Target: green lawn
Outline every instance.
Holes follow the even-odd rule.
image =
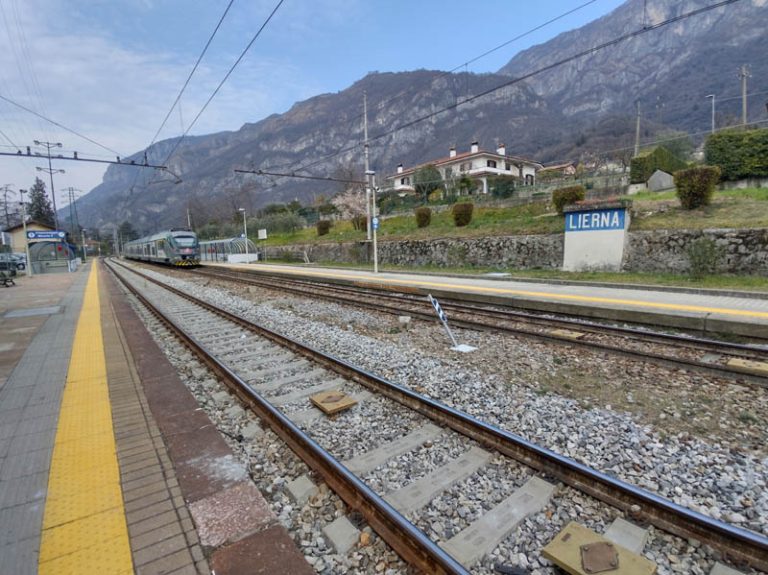
[[[721,192],[716,192],[711,205],[691,211],[682,209],[673,192],[656,193],[646,192],[626,197],[633,201],[633,217],[630,230],[726,228],[757,228],[768,227],[768,189],[749,189]],[[381,240],[413,240],[446,237],[468,237],[559,233],[563,231],[563,218],[543,201],[520,206],[510,207],[484,207],[476,204],[471,224],[458,229],[453,223],[450,208],[437,213],[433,210],[431,225],[421,229],[417,228],[414,213],[382,218],[378,236]],[[304,229],[292,234],[271,234],[267,245],[276,246],[297,243],[359,241],[365,240],[365,231],[354,230],[350,221],[334,222],[329,234],[318,238],[315,227]]]

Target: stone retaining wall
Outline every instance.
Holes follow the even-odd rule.
[[[409,266],[430,265],[440,267],[472,266],[505,269],[560,269],[563,261],[563,234],[506,236],[464,239],[454,238],[392,242],[379,242],[379,263]],[[722,255],[719,272],[726,273],[768,276],[768,229],[747,229],[741,230],[716,229],[706,230],[641,231],[629,233],[622,267],[624,271],[662,273],[687,273],[690,267],[687,250],[690,243],[702,237],[711,239],[720,249]],[[371,263],[370,245],[363,242],[331,243],[269,247],[269,256],[305,262],[305,253],[311,262]]]

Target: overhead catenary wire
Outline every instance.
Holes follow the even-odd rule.
[[[662,28],[669,25],[740,1],[741,0],[722,0],[716,3],[686,12],[651,25],[646,24],[641,28],[627,33],[587,49],[583,50],[527,73],[511,79],[487,90],[481,92],[459,102],[456,102],[380,133],[369,138],[369,142],[383,139],[398,132],[433,118],[439,115],[489,95],[499,90],[524,81],[542,73],[555,69],[563,65],[621,43],[628,40]],[[330,159],[355,150],[361,146],[359,142],[353,145],[345,147],[310,163],[299,167],[293,172],[306,170],[314,166],[325,162]]]
[[[192,121],[180,137],[176,141],[173,147],[162,163],[167,164],[174,153],[204,112],[250,49],[282,5],[285,0],[279,0],[269,15],[233,64]]]
[[[443,78],[451,75],[458,70],[463,68],[467,68],[469,64],[474,63],[515,42],[520,40],[576,12],[597,1],[598,0],[589,0],[580,5],[546,21],[498,45],[443,73],[434,78],[429,78],[429,83],[431,84]],[[399,94],[378,102],[376,106],[380,109],[403,95]],[[362,112],[349,120],[349,124],[353,125],[363,118]],[[291,164],[286,163],[268,166],[264,169],[278,169]],[[334,157],[335,153],[331,153],[328,157]]]
[[[230,0],[214,29],[210,35],[202,51],[170,108],[154,135],[149,145],[146,149],[149,150],[156,141],[160,133],[166,124],[174,109],[179,103],[181,98],[198,68],[201,62],[222,24],[235,0]],[[131,189],[135,186],[139,173],[137,172],[129,189]],[[179,105],[179,111],[181,115],[181,108]]]

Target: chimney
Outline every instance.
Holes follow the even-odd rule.
[[[452,146],[449,150],[449,158],[454,158],[456,155],[456,150],[455,146]]]
[[[475,141],[471,143],[470,153],[477,153],[479,150],[479,143],[476,141]]]
[[[403,165],[402,163],[397,166],[397,174],[401,174],[403,171]]]
[[[503,156],[507,155],[506,154],[506,150],[505,145],[504,143],[499,143],[497,147],[497,154]]]

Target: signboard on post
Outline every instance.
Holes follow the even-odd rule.
[[[446,314],[442,309],[438,301],[429,294],[428,293],[428,298],[449,336],[454,346],[449,349],[456,351],[464,352],[464,353],[473,351],[477,348],[464,344],[458,344],[449,327]]]
[[[258,239],[261,240],[266,240],[267,238],[267,229],[259,229],[258,232]]]
[[[565,228],[563,263],[563,269],[567,271],[593,271],[600,270],[621,271],[630,218],[629,210],[632,202],[614,201],[592,202],[588,204],[577,204],[566,206],[564,210]]]
[[[66,237],[66,232],[59,230],[28,230],[27,233],[27,238],[31,240],[56,240],[63,241]]]

